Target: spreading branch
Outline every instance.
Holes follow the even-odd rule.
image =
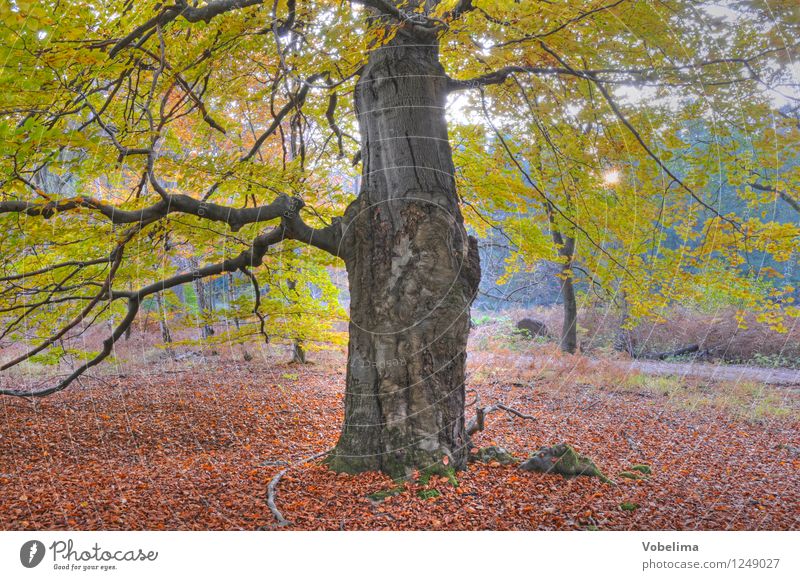
[[[238,231],[244,225],[272,220],[281,217],[292,210],[294,202],[292,197],[284,195],[269,204],[251,208],[237,208],[199,200],[183,194],[170,194],[163,192],[161,201],[150,206],[136,210],[125,210],[113,205],[88,197],[82,196],[43,203],[30,201],[13,200],[0,202],[0,213],[18,213],[30,216],[40,216],[47,219],[64,212],[82,208],[97,211],[107,218],[114,224],[127,224],[153,221],[164,217],[171,213],[182,213],[228,224],[233,231]]]
[[[103,342],[102,350],[53,386],[33,389],[0,389],[0,395],[9,395],[21,397],[41,397],[63,390],[90,368],[100,363],[110,355],[116,342],[131,326],[136,317],[143,298],[195,280],[237,271],[248,273],[250,269],[260,266],[269,248],[285,239],[294,239],[327,251],[334,255],[339,255],[342,249],[340,220],[334,220],[331,225],[319,230],[306,225],[298,213],[304,204],[300,199],[283,196],[276,201],[282,209],[280,225],[265,232],[256,237],[249,248],[235,257],[190,271],[183,272],[135,290],[113,290],[112,285],[116,271],[122,262],[124,245],[149,222],[141,221],[127,232],[110,257],[111,268],[99,290],[73,320],[31,350],[0,366],[0,370],[5,370],[24,362],[64,337],[68,332],[87,319],[101,301],[104,308],[114,301],[123,300],[127,302],[127,312],[112,332]],[[48,272],[50,268],[44,268],[41,273]],[[63,267],[64,263],[50,267]]]
[[[163,9],[158,14],[136,28],[116,43],[109,52],[110,57],[114,57],[122,50],[159,27],[163,27],[180,16],[189,22],[194,23],[202,21],[207,23],[217,16],[230,11],[263,4],[265,0],[215,0],[198,7],[189,6],[186,0],[179,0],[174,4]]]

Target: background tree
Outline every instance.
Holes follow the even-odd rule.
[[[556,255],[570,284],[580,266],[594,285],[624,289],[632,318],[653,314],[691,288],[699,274],[739,293],[746,304],[779,325],[787,314],[780,286],[763,283],[763,271],[747,279],[738,267],[745,247],[754,247],[784,261],[797,247],[797,226],[756,216],[743,219],[720,207],[711,178],[742,162],[740,154],[667,156],[685,146],[677,127],[688,119],[701,119],[719,135],[736,129],[760,135],[779,121],[781,145],[791,146],[792,120],[778,121],[773,100],[794,82],[786,65],[795,53],[798,22],[793,2],[734,2],[720,14],[701,2],[680,0],[652,4],[626,0],[551,2],[261,0],[73,2],[13,0],[3,12],[0,144],[2,252],[3,394],[38,396],[60,391],[110,354],[147,297],[184,284],[238,272],[253,284],[253,307],[263,334],[284,321],[262,301],[262,288],[280,292],[282,271],[313,297],[309,279],[329,292],[315,299],[332,321],[336,299],[325,268],[343,261],[349,279],[350,317],[344,426],[328,464],[346,472],[379,469],[396,476],[432,466],[465,467],[469,445],[464,419],[466,342],[480,271],[475,237],[502,210],[516,213],[506,224],[515,234],[516,259],[531,261],[538,251]],[[98,352],[78,352],[72,366],[46,384],[31,384],[6,371],[81,335],[88,326],[104,322],[115,325]],[[472,186],[460,194],[475,214],[463,219],[446,109],[456,99],[462,111],[451,116],[457,153],[473,157]],[[197,268],[178,272],[163,237],[204,259]],[[287,151],[286,122],[301,123],[296,157],[263,154],[269,145]],[[75,183],[70,193],[47,191],[37,177],[46,171]],[[796,177],[782,178],[776,164],[767,182],[778,191],[796,189]],[[600,170],[617,165],[626,179],[610,192]],[[360,164],[360,190],[354,199],[347,190],[353,163]],[[681,240],[675,249],[660,244],[669,235]],[[776,143],[760,140],[752,148],[770,151]],[[290,258],[303,267],[284,268]]]

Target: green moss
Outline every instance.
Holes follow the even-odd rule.
[[[419,490],[416,494],[422,499],[432,499],[440,496],[442,494],[436,489],[430,489],[426,490]]]
[[[627,502],[622,502],[619,507],[624,511],[633,511],[639,508],[639,504],[632,502],[625,501]]]
[[[644,479],[646,478],[642,473],[638,472],[630,471],[624,471],[619,473],[619,477],[637,480]]]
[[[396,486],[391,488],[380,490],[371,494],[367,495],[368,499],[379,502],[395,496],[400,494],[404,491],[404,487],[400,486]]]
[[[568,478],[583,475],[597,477],[602,481],[611,485],[617,485],[612,480],[605,476],[590,458],[580,455],[569,445],[564,442],[554,446],[541,448],[528,459],[519,466],[522,470],[546,473],[556,473]]]
[[[332,470],[337,473],[346,473],[352,475],[375,469],[371,462],[355,457],[343,457],[338,455],[334,452],[329,455],[322,462]]]
[[[637,465],[633,465],[630,469],[632,471],[637,471],[644,474],[648,475],[652,475],[652,470],[650,466],[642,464],[635,464]]]
[[[455,474],[455,470],[453,468],[442,465],[444,464],[437,463],[426,468],[422,471],[418,480],[418,484],[425,486],[429,484],[432,476],[436,475],[446,478],[453,487],[458,487],[458,481]]]
[[[512,464],[517,462],[517,459],[513,455],[503,448],[498,446],[491,446],[478,449],[475,453],[470,454],[469,459],[470,462],[474,462],[489,463],[493,461],[496,461],[504,465]]]

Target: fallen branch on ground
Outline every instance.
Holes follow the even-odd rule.
[[[298,461],[290,465],[274,476],[268,485],[268,492],[267,503],[269,508],[281,527],[291,525],[290,521],[286,520],[280,511],[276,506],[275,501],[277,490],[277,486],[281,479],[290,469],[328,454],[333,449],[329,449]]]
[[[699,344],[692,344],[675,350],[658,353],[637,353],[636,358],[641,359],[662,360],[694,353],[698,353],[694,358],[699,358],[708,355],[710,351],[706,349],[701,352]]]

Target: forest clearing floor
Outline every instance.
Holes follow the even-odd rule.
[[[564,479],[560,476],[525,472],[512,465],[471,463],[466,471],[457,473],[457,487],[442,477],[402,485],[398,494],[379,502],[366,496],[397,487],[383,474],[336,475],[317,460],[291,468],[278,485],[277,506],[292,524],[282,529],[398,529],[502,530],[800,529],[800,394],[796,388],[773,387],[762,382],[709,380],[696,377],[649,377],[618,362],[561,355],[551,350],[528,360],[516,353],[470,353],[468,387],[480,395],[480,406],[501,402],[537,419],[528,421],[499,411],[488,416],[486,430],[473,437],[474,446],[500,445],[521,459],[540,447],[565,441],[592,459],[618,486],[587,477]],[[241,357],[217,356],[122,367],[123,375],[97,373],[65,391],[35,402],[4,397],[0,405],[0,527],[5,530],[224,529],[277,529],[266,502],[268,482],[287,465],[334,446],[343,416],[344,354],[312,353],[313,365],[287,365],[283,354],[242,362]],[[643,480],[618,477],[636,463],[652,467],[652,474]]]
[[[637,359],[609,360],[595,358],[589,363],[602,367],[615,366],[620,373],[673,377],[677,379],[701,379],[718,382],[731,382],[736,383],[751,382],[800,388],[800,369],[786,368],[771,368],[747,365],[689,361],[683,362]],[[482,358],[483,364],[507,364],[509,355],[490,355]],[[514,355],[513,365],[526,364],[535,364],[536,357],[529,355]]]

